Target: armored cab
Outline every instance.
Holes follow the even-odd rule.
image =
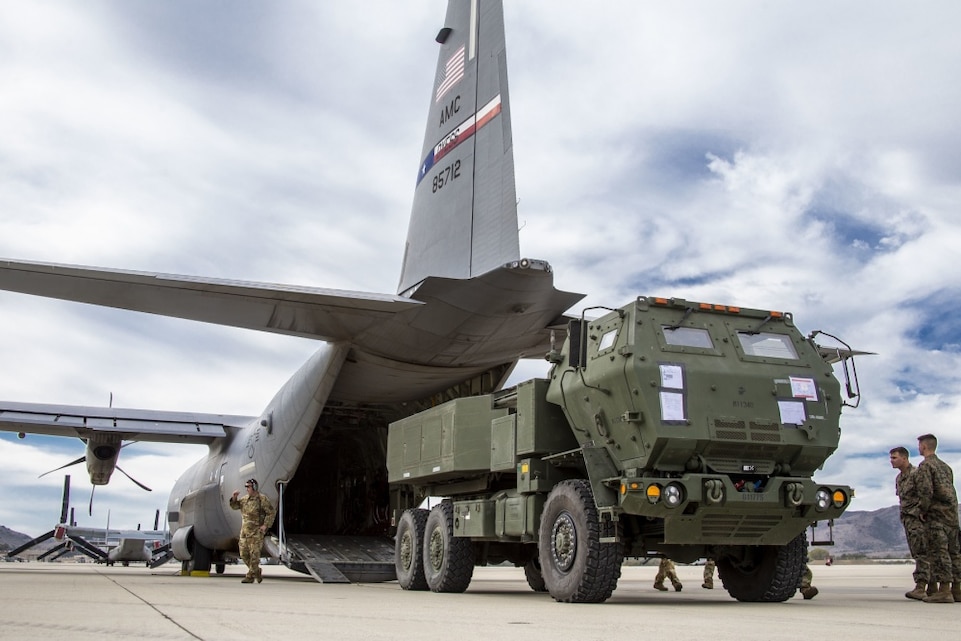
[[[723,583],[733,597],[747,601],[782,601],[794,594],[806,561],[805,529],[814,522],[840,516],[854,494],[850,487],[818,484],[811,477],[838,446],[842,393],[829,358],[795,327],[791,314],[657,298],[640,298],[595,320],[572,321],[564,345],[546,356],[553,364],[549,379],[534,379],[494,394],[455,400],[391,424],[388,439],[388,467],[397,533],[396,566],[403,587],[447,592],[466,589],[474,565],[507,560],[524,567],[530,584],[562,601],[603,601],[614,591],[623,557],[667,556],[682,561],[714,557]],[[429,512],[417,506],[428,496],[447,497]]]
[[[602,465],[587,463],[599,509],[615,518],[622,513],[663,519],[663,545],[786,545],[814,521],[839,516],[850,500],[851,490],[846,487],[823,488],[810,478],[839,445],[842,398],[840,385],[815,344],[800,333],[789,314],[683,301],[642,298],[593,322],[575,323],[571,333],[582,339],[568,342],[553,374],[547,399],[562,407],[583,448],[605,463],[613,475],[596,479]]]

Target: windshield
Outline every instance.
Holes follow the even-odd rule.
[[[794,360],[798,358],[790,337],[786,335],[761,332],[754,333],[738,332],[737,337],[746,356],[765,357]]]

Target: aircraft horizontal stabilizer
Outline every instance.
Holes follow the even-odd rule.
[[[108,433],[123,440],[209,444],[213,440],[226,436],[228,429],[244,427],[256,417],[165,411],[94,407],[0,401],[0,431],[21,432],[88,439],[93,435]]]
[[[0,289],[53,298],[280,334],[333,341],[349,339],[394,314],[421,305],[417,301],[390,294],[376,294],[343,290],[241,281],[24,261],[0,260]]]

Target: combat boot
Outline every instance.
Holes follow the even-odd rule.
[[[673,581],[672,584],[675,591],[678,592],[682,591],[683,586],[681,582],[679,581]]]
[[[664,585],[663,581],[656,581],[653,586],[655,590],[662,591],[666,591],[669,589]]]
[[[262,574],[262,569],[258,568],[256,572],[255,576],[257,583],[262,583],[263,579]]]
[[[961,603],[961,582],[956,581],[952,583],[951,593],[953,598],[956,603]]]
[[[713,584],[713,579],[708,579],[710,580],[705,580],[702,584],[702,588],[707,589],[713,589],[714,585]]]
[[[255,579],[251,576],[245,576],[242,580],[241,582],[247,584],[253,583]]]
[[[934,594],[927,596],[922,600],[926,603],[954,603],[954,599],[951,590],[951,584],[948,582],[941,582],[938,589]]]
[[[800,588],[800,592],[804,600],[809,600],[814,598],[819,592],[818,587],[810,586]]]
[[[926,591],[926,582],[917,582],[914,590],[905,593],[905,597],[909,599],[919,600],[923,600],[927,596]]]

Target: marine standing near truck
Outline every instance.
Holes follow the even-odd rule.
[[[925,603],[948,603],[961,602],[961,554],[959,538],[958,501],[952,469],[936,455],[937,439],[932,433],[918,437],[918,451],[924,458],[915,473],[920,502],[920,517],[924,524],[924,539],[925,553],[932,583],[937,583],[937,591],[923,598]]]
[[[920,518],[921,504],[914,475],[916,468],[910,463],[908,450],[903,445],[890,450],[889,455],[892,468],[900,470],[894,482],[900,506],[900,518],[904,530],[910,553],[915,562],[913,577],[916,585],[914,590],[905,593],[906,598],[920,600],[926,596],[926,591],[929,580],[927,562],[924,552],[924,525]]]

